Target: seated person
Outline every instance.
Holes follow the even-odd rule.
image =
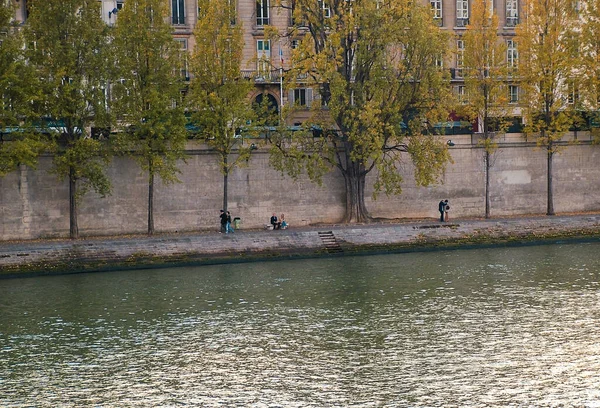
[[[280,229],[281,225],[281,223],[279,222],[277,217],[275,213],[274,212],[271,218],[270,217],[270,222],[273,226],[273,229]]]
[[[280,228],[283,229],[287,229],[288,225],[286,221],[285,222],[285,218],[284,214],[281,214],[281,216],[279,220],[280,224]]]

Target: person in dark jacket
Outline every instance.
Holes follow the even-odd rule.
[[[281,223],[279,222],[277,217],[275,213],[274,212],[271,218],[270,217],[270,222],[273,226],[273,230],[280,229]]]
[[[220,231],[221,233],[226,232],[227,219],[227,215],[224,210],[220,210],[220,223],[221,227]]]
[[[445,200],[441,200],[438,205],[440,214],[440,221],[443,222],[444,222],[445,218],[446,206],[448,206],[448,201],[447,199]]]

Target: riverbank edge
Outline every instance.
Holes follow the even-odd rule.
[[[10,278],[124,270],[152,269],[156,268],[264,261],[381,254],[531,245],[558,243],[600,242],[600,217],[595,217],[583,223],[558,223],[549,221],[533,227],[527,223],[529,219],[512,222],[489,222],[482,227],[481,222],[458,222],[448,224],[422,223],[411,225],[394,225],[391,234],[389,225],[366,226],[357,231],[368,241],[360,243],[345,240],[343,230],[332,228],[339,236],[335,250],[323,245],[301,243],[300,236],[320,239],[321,231],[329,228],[314,229],[286,235],[289,242],[284,246],[275,248],[266,241],[250,250],[239,241],[256,241],[258,236],[273,237],[273,232],[254,232],[244,237],[244,232],[235,235],[240,238],[225,249],[209,249],[208,236],[226,238],[225,234],[204,234],[198,248],[182,250],[169,250],[160,254],[155,251],[156,242],[137,238],[129,239],[143,244],[127,255],[118,255],[113,251],[80,251],[81,245],[93,247],[93,243],[83,240],[64,243],[58,259],[52,250],[38,256],[36,260],[28,262],[27,244],[24,243],[20,253],[15,252],[23,261],[11,264],[0,264],[0,278]],[[161,243],[187,239],[184,237],[161,237]],[[389,236],[383,241],[375,238],[387,233]],[[127,238],[121,238],[118,245],[129,242]],[[0,244],[0,258],[8,256],[3,253]],[[410,229],[417,233],[409,234]],[[53,247],[50,241],[46,246]]]

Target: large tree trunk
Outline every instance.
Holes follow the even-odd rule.
[[[153,169],[151,164],[150,166],[149,173],[148,196],[148,235],[153,235],[154,233],[153,207],[154,185],[154,174]]]
[[[366,174],[360,165],[354,162],[348,161],[348,165],[347,170],[343,173],[345,182],[346,196],[346,212],[342,222],[347,223],[356,223],[369,222],[371,217],[366,208],[364,199],[365,193],[365,186]]]
[[[75,170],[72,166],[69,171],[69,195],[70,229],[70,239],[79,239],[78,222],[77,224],[78,216],[77,212],[78,212],[76,196],[77,188]]]
[[[553,201],[553,158],[554,154],[552,142],[550,141],[547,148],[547,215],[550,216],[555,215]]]

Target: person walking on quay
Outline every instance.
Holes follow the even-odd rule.
[[[220,233],[227,232],[226,228],[227,222],[227,215],[224,210],[220,210],[220,224],[221,228],[220,229]]]
[[[448,206],[448,201],[447,199],[445,200],[441,200],[439,203],[438,207],[440,214],[440,222],[444,222],[445,221],[446,209],[447,204]]]
[[[229,232],[233,233],[235,232],[231,225],[232,220],[231,217],[230,211],[227,211],[226,214],[227,215],[226,218],[227,222],[226,223],[226,233],[230,233]]]

